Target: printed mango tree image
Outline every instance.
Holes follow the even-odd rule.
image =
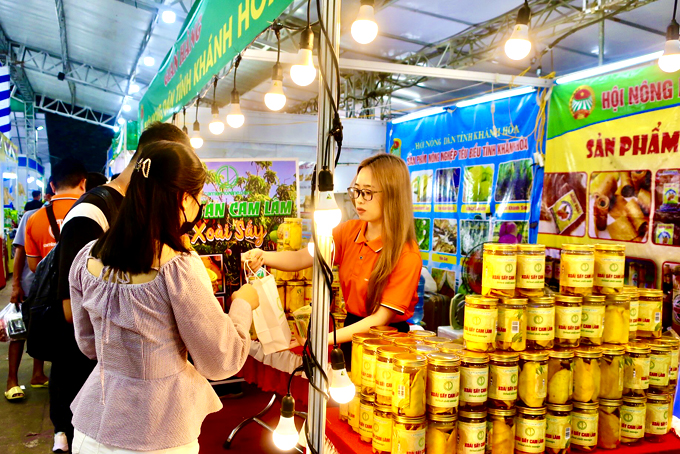
[[[490,200],[494,174],[494,165],[481,165],[466,167],[464,173],[464,184],[463,203],[478,202],[487,202]]]
[[[273,251],[276,247],[276,241],[271,236],[286,217],[296,217],[298,209],[297,196],[297,163],[294,159],[286,161],[209,161],[204,163],[208,176],[203,192],[211,201],[205,208],[204,219],[198,223],[190,235],[192,245],[199,255],[209,255],[220,254],[224,255],[226,287],[233,287],[239,285],[240,275],[240,254],[255,247]]]

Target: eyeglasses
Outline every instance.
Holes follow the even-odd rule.
[[[351,187],[347,189],[349,197],[354,200],[358,199],[360,195],[364,200],[368,202],[373,199],[374,194],[384,192],[382,191],[375,191],[368,189],[360,189],[355,187]]]
[[[212,203],[212,199],[209,197],[203,194],[201,194],[197,200],[196,198],[196,202],[200,205],[205,206],[211,203]]]

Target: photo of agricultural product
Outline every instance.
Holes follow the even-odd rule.
[[[490,201],[494,174],[494,165],[478,165],[465,168],[464,181],[463,203],[487,202]]]
[[[434,219],[433,242],[433,251],[438,252],[452,254],[456,254],[457,252],[458,229],[457,220],[453,219]]]
[[[460,227],[461,253],[467,255],[477,246],[485,242],[489,241],[489,235],[490,227],[488,221],[476,220],[460,220]]]
[[[544,186],[541,207],[539,233],[552,234],[580,237],[585,236],[586,217],[585,213],[586,207],[586,194],[587,174],[579,172],[571,173],[546,173],[544,179]]]
[[[412,198],[413,203],[432,203],[433,174],[433,170],[423,170],[421,171],[416,171],[411,173],[411,180],[413,199]]]
[[[493,242],[510,244],[525,243],[528,241],[528,222],[520,221],[495,221],[493,224],[493,235],[492,240]]]
[[[446,270],[437,268],[433,268],[431,274],[437,286],[437,293],[447,296],[451,297],[455,296],[456,292],[457,284],[456,279],[456,275],[455,271]]]
[[[642,288],[654,288],[656,285],[656,264],[652,260],[630,257],[626,257],[624,283],[625,285]]]
[[[434,193],[434,203],[456,203],[458,198],[457,196],[460,180],[460,168],[444,168],[435,170]]]
[[[676,262],[664,262],[662,270],[662,289],[664,292],[664,303],[663,318],[662,322],[664,326],[671,326],[676,332],[680,331],[680,263]],[[667,312],[670,312],[670,316],[667,316]]]
[[[495,194],[495,202],[524,201],[530,200],[533,184],[533,172],[531,159],[520,160],[501,163],[498,170],[498,179]]]
[[[593,172],[590,177],[589,202],[590,217],[589,232],[589,237],[634,242],[646,242],[649,228],[649,216],[651,200],[650,192],[651,188],[651,172],[646,170],[639,171],[605,172]]]
[[[223,258],[221,254],[216,254],[214,255],[209,255],[201,256],[201,259],[209,276],[213,291],[214,294],[223,293],[224,289]]]
[[[429,218],[415,218],[415,224],[416,240],[418,244],[420,250],[425,251],[430,251],[430,243],[431,221]]]
[[[653,221],[652,240],[654,244],[670,246],[680,246],[680,169],[662,169],[656,172],[654,197],[655,203],[655,209]]]

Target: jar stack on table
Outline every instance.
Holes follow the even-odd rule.
[[[560,294],[544,293],[544,247],[540,245],[484,245],[483,295],[466,295],[464,344],[449,343],[432,332],[393,333],[386,327],[375,328],[372,333],[354,338],[353,367],[360,361],[362,374],[353,374],[358,393],[353,405],[359,409],[355,430],[360,431],[360,420],[372,422],[360,433],[363,441],[372,443],[374,452],[382,454],[428,453],[511,454],[538,453],[563,454],[574,450],[617,449],[621,443],[633,446],[642,439],[657,443],[669,432],[680,357],[680,339],[661,331],[662,292],[623,286],[624,246],[615,245],[568,245],[563,249]]]

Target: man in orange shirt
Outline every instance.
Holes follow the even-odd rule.
[[[52,167],[52,173],[51,186],[55,194],[51,201],[57,224],[60,229],[64,218],[70,209],[85,191],[87,172],[83,164],[78,161],[66,158]],[[58,233],[52,231],[46,207],[43,207],[29,219],[26,229],[26,242],[25,247],[29,268],[34,272],[42,259],[56,246]]]

